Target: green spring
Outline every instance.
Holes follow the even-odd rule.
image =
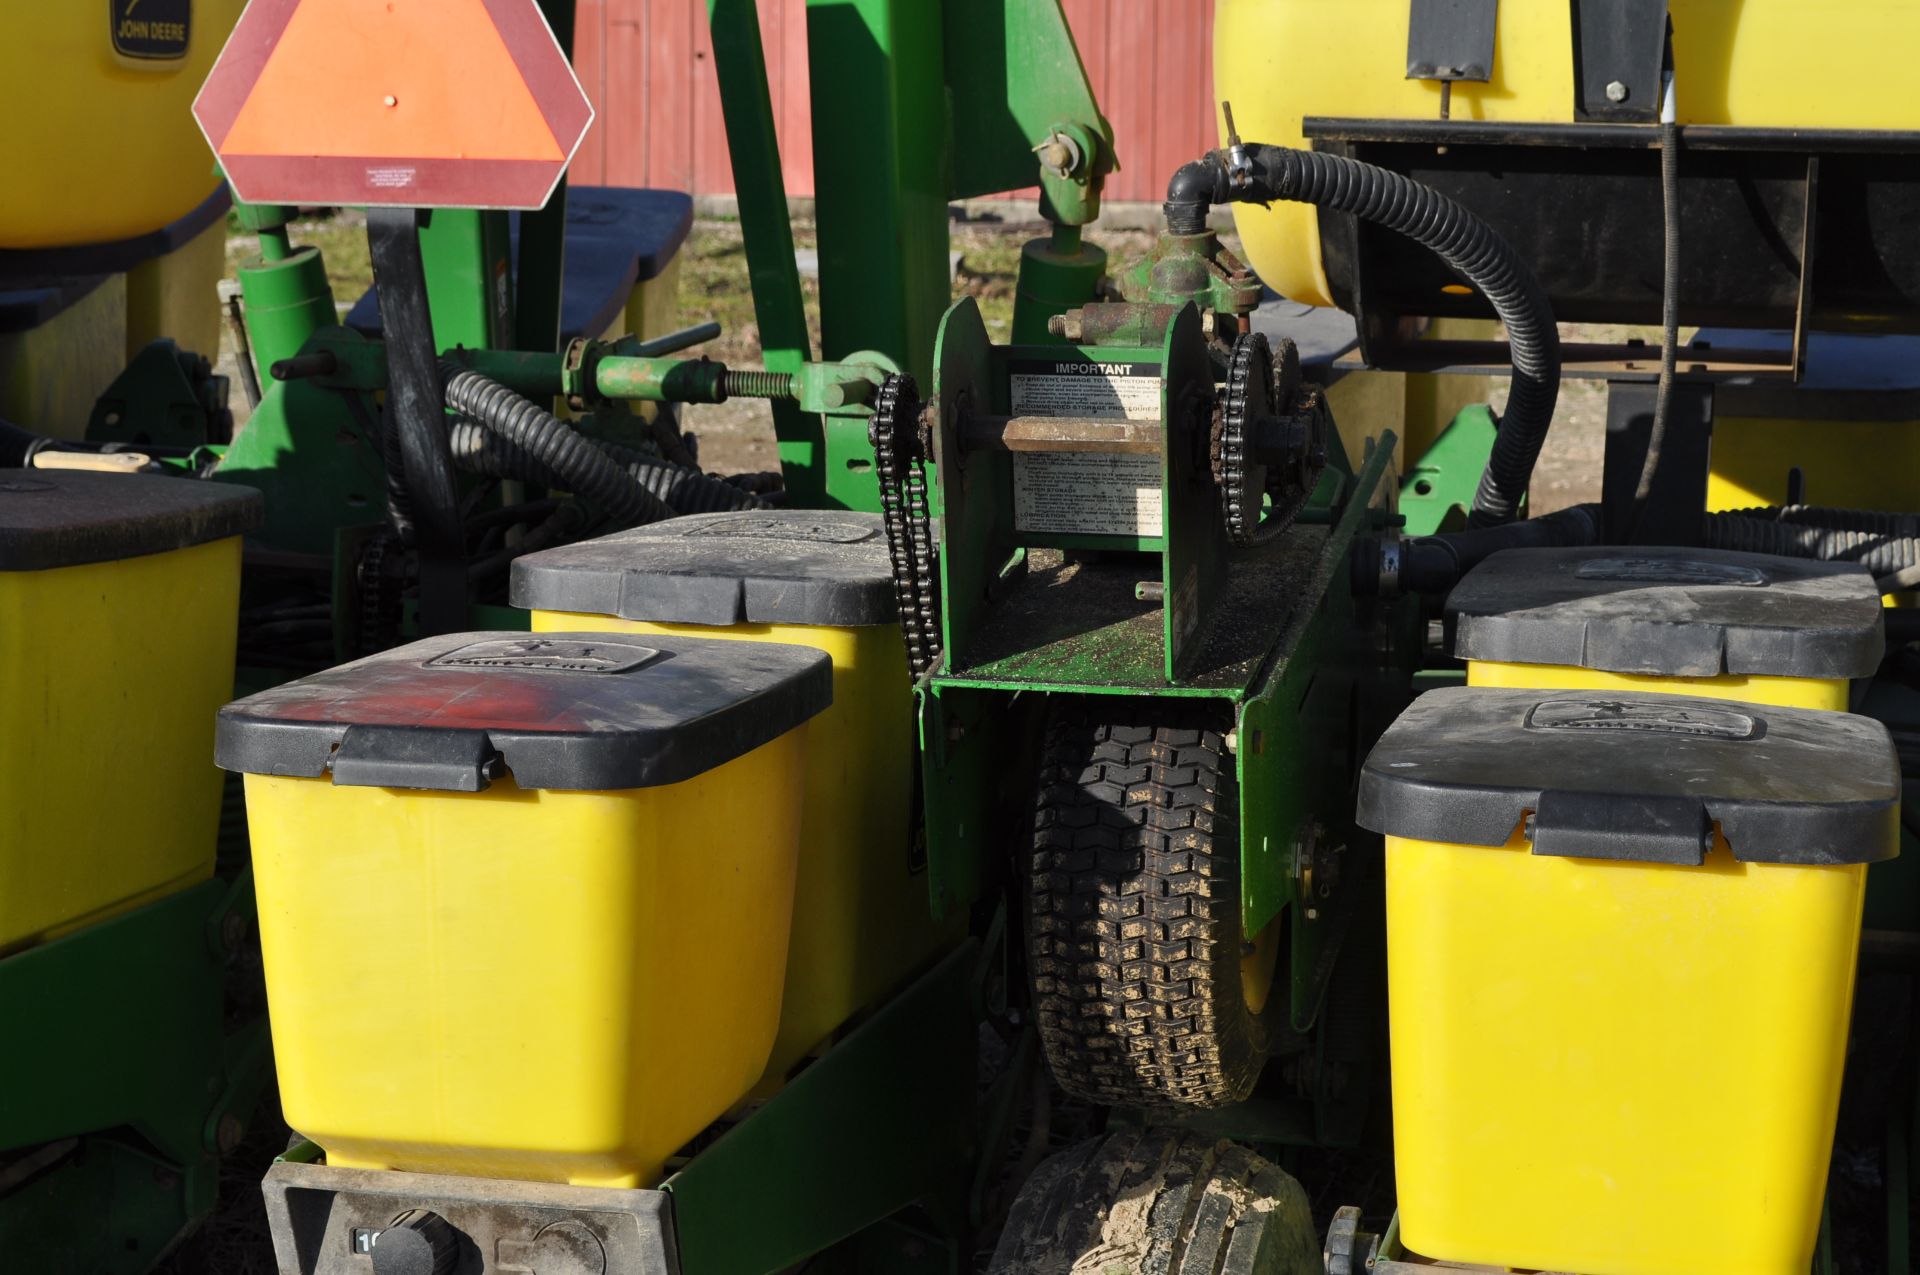
[[[723,388],[726,397],[762,399],[795,399],[794,375],[761,371],[728,370],[724,375]]]

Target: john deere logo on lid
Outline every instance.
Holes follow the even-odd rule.
[[[190,45],[192,0],[108,0],[110,36],[114,50],[125,57],[147,60],[172,60],[184,57]]]
[[[463,646],[427,661],[423,667],[491,668],[589,673],[617,673],[631,670],[659,656],[659,649],[617,640],[583,640],[528,637],[488,639]]]
[[[1529,709],[1524,725],[1529,730],[1627,731],[1683,735],[1736,741],[1758,739],[1765,733],[1765,720],[1747,714],[1663,697],[1668,703],[1560,699],[1540,701]]]
[[[873,527],[859,524],[754,515],[743,515],[705,523],[684,532],[683,536],[758,539],[827,544],[853,544],[872,538],[876,533]]]
[[[1633,558],[1597,558],[1581,563],[1572,574],[1578,579],[1611,582],[1694,585],[1765,586],[1768,577],[1758,569],[1747,565],[1680,559]]]

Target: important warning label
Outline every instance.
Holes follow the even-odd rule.
[[[1102,362],[1077,358],[1014,360],[1010,365],[1010,412],[1016,416],[1075,417],[1122,420],[1159,420],[1161,413],[1161,377],[1158,363]]]
[[[1094,453],[1039,453],[1014,453],[1013,460],[1015,520],[1018,530],[1029,532],[1143,536],[1160,536],[1162,529],[1162,495],[1160,458],[1153,455]]]

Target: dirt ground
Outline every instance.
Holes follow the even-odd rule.
[[[723,335],[701,351],[721,361],[748,365],[759,359],[758,329],[754,320],[739,222],[704,219],[696,223],[682,251],[678,314],[682,326],[713,320],[722,324]],[[1537,514],[1598,497],[1604,437],[1604,390],[1598,382],[1569,380],[1563,387],[1560,411],[1536,471],[1532,507]],[[952,227],[953,293],[977,298],[990,333],[1003,338],[1010,326],[1020,246],[1042,229],[1036,222],[956,221]],[[770,410],[762,400],[736,400],[683,409],[683,425],[698,437],[703,466],[724,473],[773,469],[776,462]],[[332,217],[296,223],[293,241],[322,248],[341,314],[372,284],[362,216],[343,212]],[[1099,229],[1092,237],[1109,251],[1113,273],[1125,269],[1150,250],[1155,236],[1148,231]],[[254,237],[236,231],[228,241],[229,270],[258,250]],[[794,228],[797,257],[805,264],[814,258],[816,239],[812,225],[800,221]],[[816,349],[818,344],[817,281],[803,270],[802,283]],[[1615,340],[1624,330],[1565,328],[1568,340]],[[221,351],[222,370],[233,376],[237,370],[229,335]],[[235,420],[243,420],[247,411],[235,381]],[[1505,403],[1506,383],[1495,382],[1495,406]]]

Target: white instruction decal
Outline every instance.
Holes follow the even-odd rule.
[[[1016,416],[1069,417],[1156,422],[1161,416],[1161,371],[1158,363],[1102,362],[1076,357],[1054,359],[1023,359],[1010,362],[1010,413]]]
[[[1162,532],[1161,462],[1158,456],[1135,454],[1064,452],[1013,453],[1015,523],[1018,531],[1031,532],[1158,537]]]

